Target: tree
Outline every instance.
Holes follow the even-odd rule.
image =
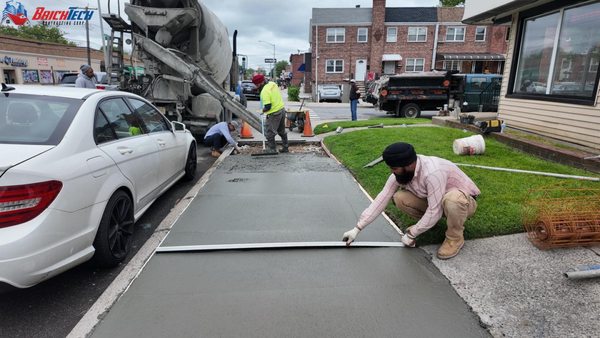
[[[49,27],[44,25],[40,25],[24,26],[26,25],[16,28],[5,26],[0,26],[0,34],[14,36],[29,39],[46,42],[50,42],[73,46],[76,46],[76,44],[67,40],[63,35],[63,33],[56,27]]]
[[[289,64],[286,60],[280,60],[282,61],[278,61],[275,66],[275,77],[278,78],[279,78],[281,74],[286,68]]]
[[[460,5],[464,5],[465,0],[440,0],[440,5],[444,7],[455,7]]]

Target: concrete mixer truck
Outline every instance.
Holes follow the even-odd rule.
[[[104,20],[112,27],[111,40],[122,42],[123,34],[131,33],[132,41],[132,55],[144,63],[144,75],[135,77],[121,77],[120,89],[137,93],[152,102],[161,109],[170,119],[185,123],[189,130],[196,135],[204,133],[213,124],[225,119],[223,110],[230,112],[245,120],[255,128],[260,129],[259,115],[246,110],[227,90],[227,82],[232,66],[232,52],[226,27],[206,6],[195,0],[131,0],[124,9],[131,23],[130,25],[114,14],[103,15]],[[119,46],[111,42],[108,54],[113,58],[109,62],[110,71],[119,72],[124,66],[118,59]]]

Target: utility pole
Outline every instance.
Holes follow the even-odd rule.
[[[92,66],[91,65],[91,53],[90,48],[89,27],[89,21],[86,16],[85,24],[86,32],[86,41],[87,55],[87,59],[88,65]],[[87,17],[87,13],[91,10],[98,10],[98,8],[91,8],[87,6],[85,7],[72,7],[70,8],[77,9],[83,9],[86,11],[86,15]]]
[[[86,19],[85,21],[86,33],[87,51],[87,64],[91,66],[91,54],[90,47],[89,28],[89,20]],[[87,5],[85,8],[87,14],[88,9]]]

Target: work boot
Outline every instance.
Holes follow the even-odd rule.
[[[216,150],[212,150],[211,152],[211,156],[216,158],[220,157],[221,154],[222,153]]]
[[[275,155],[279,153],[277,151],[276,148],[269,148],[271,147],[267,148],[263,150],[263,154],[270,155]]]
[[[283,146],[279,151],[281,153],[288,153],[289,151],[288,147],[287,146]]]
[[[443,243],[438,250],[437,255],[438,258],[443,260],[445,259],[449,259],[457,255],[463,246],[464,244],[464,239],[460,238],[460,239],[453,240],[446,238]]]

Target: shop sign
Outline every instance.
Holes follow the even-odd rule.
[[[48,59],[46,58],[38,57],[37,60],[38,65],[41,66],[48,66]]]
[[[3,64],[4,62],[4,64],[16,67],[27,67],[28,65],[28,61],[25,59],[14,58],[9,56],[5,56],[1,59],[0,59]]]

